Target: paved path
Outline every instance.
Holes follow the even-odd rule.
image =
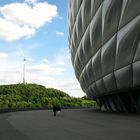
[[[140,116],[134,115],[129,115],[109,113],[105,113],[99,112],[92,110],[62,110],[61,114],[59,116],[55,117],[54,117],[52,112],[53,111],[50,110],[46,111],[34,111],[20,112],[0,114],[0,140],[140,140]]]

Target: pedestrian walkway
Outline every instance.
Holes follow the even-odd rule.
[[[57,115],[59,116],[54,117],[53,112],[52,110],[36,111],[12,112],[10,113],[0,114],[0,140],[140,140],[140,117],[135,115],[118,114],[101,112],[95,111],[91,109],[72,109],[68,110],[62,110],[61,114]]]

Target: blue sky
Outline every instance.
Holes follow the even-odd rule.
[[[82,91],[75,77],[73,69],[71,63],[69,51],[68,46],[68,35],[67,14],[68,0],[2,0],[0,3],[0,63],[1,67],[0,72],[0,84],[8,84],[21,83],[23,75],[23,60],[24,56],[27,59],[26,64],[26,83],[36,83],[41,84],[45,86],[59,89],[65,91],[72,96],[80,97],[85,95]]]

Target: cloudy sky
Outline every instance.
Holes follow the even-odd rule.
[[[74,73],[71,63],[69,51],[68,46],[68,41],[67,37],[68,33],[67,16],[67,0],[1,0],[0,3],[0,84],[7,84],[22,83],[23,75],[23,58],[26,57],[26,83],[37,83],[45,86],[59,89],[64,91],[71,95],[71,96],[80,97],[85,95],[80,88],[79,84],[76,79]]]

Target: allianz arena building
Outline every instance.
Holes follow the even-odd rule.
[[[97,101],[100,108],[106,110],[110,111],[125,112],[136,112],[140,113],[140,0],[69,0],[68,14],[69,34],[69,47],[71,54],[71,58],[74,69],[75,70],[75,74],[83,90],[87,95],[89,97]]]

